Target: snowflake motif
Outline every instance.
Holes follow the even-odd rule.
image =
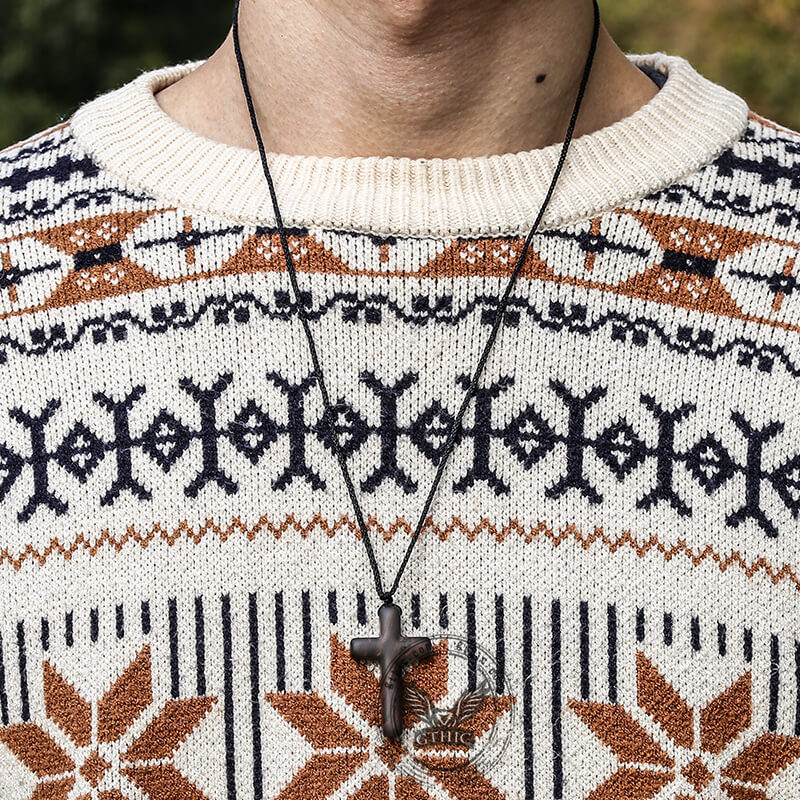
[[[81,697],[74,687],[47,661],[43,662],[43,690],[46,716],[59,730],[50,732],[50,725],[27,722],[0,729],[0,740],[39,780],[30,800],[45,798],[49,800],[128,800],[119,787],[132,783],[153,800],[169,800],[179,797],[189,800],[204,800],[204,794],[180,773],[173,761],[175,753],[208,713],[217,699],[211,696],[168,700],[142,731],[126,747],[123,741],[131,727],[153,703],[150,651],[145,645],[99,701],[93,704]]]
[[[267,693],[267,702],[315,748],[311,756],[274,800],[330,797],[345,782],[356,776],[356,787],[347,800],[389,800],[393,798],[432,800],[417,777],[421,767],[430,777],[430,785],[454,800],[504,800],[504,796],[464,754],[463,748],[436,747],[435,752],[414,752],[401,742],[383,738],[379,717],[379,680],[370,668],[353,660],[345,644],[332,634],[330,641],[331,698],[327,699],[316,692]],[[435,644],[433,657],[412,667],[405,678],[425,691],[434,704],[448,694],[447,641]],[[478,742],[510,708],[515,698],[504,694],[488,702],[463,726],[470,729]],[[413,729],[421,720],[408,709],[404,708],[404,730]],[[402,764],[415,758],[417,770],[407,773]]]
[[[615,772],[589,794],[586,800],[612,800],[618,798],[649,800],[670,785],[675,791],[674,800],[770,800],[766,790],[770,781],[800,757],[800,738],[752,730],[752,676],[748,671],[696,713],[663,676],[642,651],[637,653],[637,705],[659,728],[659,736],[654,736],[623,705],[570,700],[569,707],[604,745],[610,748],[620,763]]]

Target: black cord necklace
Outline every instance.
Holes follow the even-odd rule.
[[[589,78],[597,44],[599,29],[599,11],[597,0],[593,0],[594,20],[592,39],[582,79],[558,162],[544,200],[519,255],[500,301],[491,330],[459,409],[443,446],[435,476],[410,542],[390,587],[385,589],[363,514],[337,433],[333,411],[305,306],[301,296],[286,231],[279,209],[275,190],[247,78],[239,40],[239,0],[236,0],[233,16],[233,41],[240,77],[271,198],[277,227],[294,297],[294,303],[308,342],[315,378],[320,390],[324,407],[324,418],[354,511],[373,575],[377,595],[382,602],[379,612],[380,637],[376,638],[356,638],[351,641],[350,656],[359,661],[378,661],[381,673],[381,712],[383,733],[388,737],[398,738],[402,730],[402,670],[405,665],[429,656],[432,651],[431,641],[426,637],[403,637],[400,632],[400,609],[392,601],[422,530],[449,456],[455,447],[465,413],[476,391],[489,355],[503,321],[511,293],[533,237],[545,213],[565,161]]]

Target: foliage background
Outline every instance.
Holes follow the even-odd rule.
[[[143,70],[209,55],[224,38],[230,23],[233,0],[168,0],[138,0],[134,3],[103,0],[4,0],[0,38],[0,149],[69,116],[81,102],[125,82]],[[623,49],[629,52],[663,51],[687,57],[704,75],[745,97],[756,112],[800,130],[800,0],[600,0],[604,22]]]

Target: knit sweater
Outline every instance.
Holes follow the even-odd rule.
[[[561,179],[523,266],[503,325],[398,594],[404,634],[431,637],[435,654],[405,672],[404,734],[396,741],[381,734],[377,667],[350,658],[350,638],[377,636],[378,598],[336,457],[290,286],[258,153],[205,139],[165,115],[152,95],[198,66],[195,62],[157,69],[82,105],[70,120],[0,152],[0,797],[4,800],[562,800],[792,800],[800,796],[800,230],[800,135],[755,115],[741,98],[704,78],[682,58],[657,54],[629,57],[664,74],[663,88],[634,115],[573,141]],[[274,154],[270,166],[336,416],[335,422],[385,577],[393,577],[434,476],[444,440],[492,322],[512,264],[545,195],[561,147],[462,159],[338,158]]]

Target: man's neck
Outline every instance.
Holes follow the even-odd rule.
[[[263,138],[268,151],[292,154],[343,156],[470,157],[540,148],[563,140],[583,72],[591,37],[594,11],[588,0],[283,0],[241,0],[239,29],[243,56]],[[256,147],[240,82],[231,34],[199,69],[156,94],[162,109],[184,126],[211,139],[246,148]],[[602,26],[594,64],[575,135],[593,132],[633,113],[656,94],[655,84],[631,64]]]

